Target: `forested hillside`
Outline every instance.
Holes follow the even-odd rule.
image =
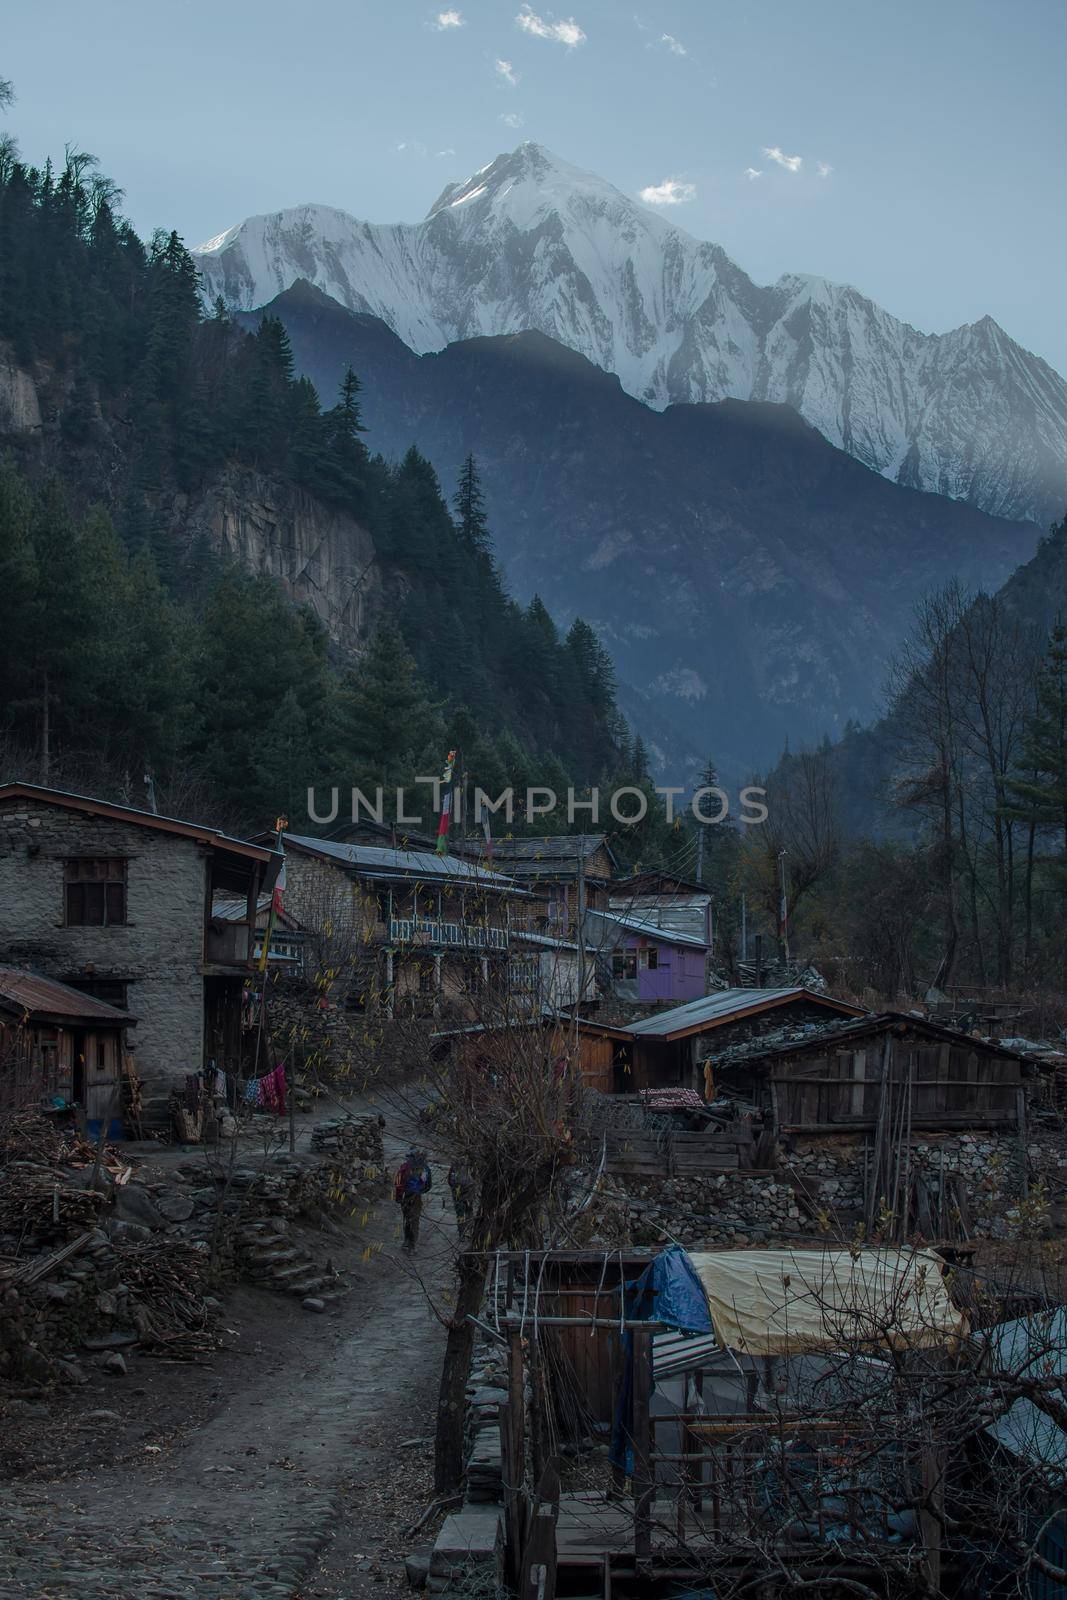
[[[236,826],[271,820],[281,806],[298,815],[308,783],[398,783],[440,766],[443,749],[462,739],[471,776],[481,782],[588,784],[642,764],[616,708],[612,664],[591,630],[579,619],[562,638],[538,599],[522,609],[506,594],[497,569],[475,461],[460,464],[451,511],[433,469],[414,447],[394,466],[370,455],[364,443],[359,380],[346,372],[335,403],[324,409],[309,381],[295,378],[287,335],[273,318],[249,336],[222,312],[203,317],[193,262],[176,234],[158,233],[146,246],[118,213],[119,193],[88,156],[70,152],[61,171],[28,167],[9,143],[0,154],[0,349],[39,405],[39,425],[8,417],[0,501],[0,672],[7,771],[71,782],[92,771],[139,801],[146,769],[167,803],[213,808]],[[207,537],[185,537],[180,513],[207,485],[223,483],[231,500],[251,480],[261,498],[287,497],[370,535],[372,559],[350,562],[352,595],[374,579],[374,616],[362,639],[330,637],[321,619],[288,605],[276,584],[235,567]]]

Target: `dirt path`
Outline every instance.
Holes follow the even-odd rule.
[[[350,1297],[331,1318],[316,1318],[264,1291],[241,1291],[227,1304],[240,1354],[229,1356],[224,1390],[210,1416],[165,1442],[140,1447],[133,1457],[55,1481],[23,1480],[0,1485],[0,1596],[5,1600],[44,1600],[74,1594],[136,1600],[264,1600],[268,1597],[389,1596],[403,1590],[403,1527],[421,1513],[429,1495],[429,1445],[403,1442],[428,1437],[443,1334],[398,1245],[395,1207],[387,1201],[363,1231],[360,1241],[381,1247]],[[443,1169],[436,1167],[437,1188],[427,1201],[416,1267],[435,1294],[447,1284],[455,1238]],[[403,1141],[386,1136],[388,1158],[398,1160]]]

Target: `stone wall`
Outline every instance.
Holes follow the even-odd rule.
[[[62,980],[92,977],[127,982],[127,1009],[139,1020],[130,1033],[139,1071],[148,1086],[198,1070],[202,1064],[204,980],[202,976],[206,856],[194,840],[34,801],[17,801],[0,809],[0,961],[29,968]],[[65,926],[64,863],[68,857],[117,855],[127,859],[127,923],[107,927]]]
[[[692,1249],[720,1246],[757,1247],[804,1235],[850,1237],[863,1220],[863,1151],[855,1140],[842,1139],[798,1142],[774,1172],[720,1172],[697,1178],[612,1177],[603,1184],[605,1209],[615,1227],[623,1217],[628,1240],[637,1246],[664,1243],[668,1237]],[[912,1170],[938,1179],[942,1171],[958,1175],[964,1189],[974,1237],[1009,1238],[1024,1228],[1046,1233],[1056,1218],[1048,1203],[1067,1188],[1067,1136],[1052,1130],[1032,1133],[1028,1144],[1029,1200],[1022,1199],[1019,1135],[978,1133],[927,1135],[912,1140]]]

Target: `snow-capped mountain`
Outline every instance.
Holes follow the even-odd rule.
[[[790,403],[829,440],[893,480],[972,502],[997,515],[1047,522],[1067,503],[1067,384],[1047,363],[1019,347],[989,317],[939,336],[919,333],[850,287],[809,276],[786,276],[770,287],[757,286],[716,244],[697,240],[606,183],[529,142],[444,191],[421,224],[369,224],[330,207],[309,205],[248,219],[208,242],[196,253],[207,296],[245,310],[264,304],[302,278],[354,311],[377,315],[420,354],[472,336],[538,329],[619,376],[625,390],[657,409],[678,401],[753,399]]]

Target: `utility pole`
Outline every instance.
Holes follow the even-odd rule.
[[[747,964],[748,956],[747,929],[747,909],[746,896],[742,892],[741,899],[741,961]]]
[[[586,893],[585,880],[585,859],[579,846],[577,886],[577,907],[578,977],[578,997],[575,1015],[576,1017],[585,998],[586,970],[586,956],[584,926]],[[577,1035],[577,1023],[575,1029]]]
[[[698,883],[703,884],[703,874],[705,843],[705,825],[698,823],[696,874]]]
[[[780,898],[779,931],[784,962],[788,965],[790,959],[788,925],[788,906],[785,863],[786,853],[783,848],[778,854]]]

